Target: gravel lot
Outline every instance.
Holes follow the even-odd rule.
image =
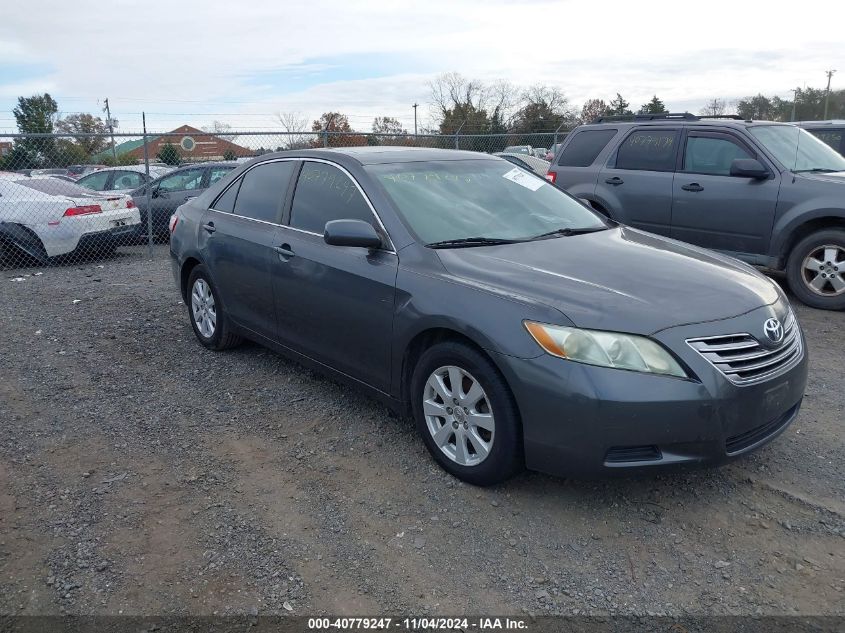
[[[723,469],[627,480],[580,482],[527,473],[498,488],[478,489],[454,480],[434,465],[408,420],[397,418],[375,402],[254,344],[217,354],[197,345],[172,280],[164,246],[152,261],[138,256],[42,270],[0,270],[0,614],[195,614],[396,614],[845,614],[845,372],[844,315],[795,306],[809,339],[812,373],[801,416],[780,439],[749,457]]]

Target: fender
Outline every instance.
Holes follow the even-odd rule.
[[[820,228],[824,220],[829,220],[831,225],[845,224],[845,207],[832,205],[807,209],[812,204],[816,204],[819,200],[811,200],[804,204],[797,205],[776,219],[773,229],[772,240],[770,250],[770,255],[779,260],[788,256],[786,250],[796,232],[803,226],[811,223]]]

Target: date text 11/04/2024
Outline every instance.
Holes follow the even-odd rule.
[[[451,630],[466,631],[471,629],[484,630],[523,630],[527,628],[525,620],[517,618],[497,617],[481,617],[476,619],[464,618],[439,618],[435,617],[409,618],[367,617],[335,618],[308,618],[308,629],[317,631],[328,630],[353,630],[357,629],[374,630],[388,630],[394,628],[409,630]]]

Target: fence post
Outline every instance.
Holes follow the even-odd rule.
[[[460,132],[466,122],[466,118],[455,132],[455,150],[460,149],[459,144]]]
[[[327,123],[323,131],[323,144],[324,148],[328,148],[328,131],[331,124],[334,118],[334,114],[332,114]]]
[[[148,143],[145,119],[145,113],[142,112],[143,141],[145,172],[147,181],[147,185],[145,191],[147,214],[147,222],[148,254],[151,258],[153,254],[152,210],[151,205],[150,169],[148,150]]]
[[[565,121],[558,126],[559,127],[555,130],[553,140],[554,145],[557,145],[558,141],[558,134],[560,130],[565,124]]]

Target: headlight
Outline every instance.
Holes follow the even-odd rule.
[[[561,358],[593,365],[687,378],[687,374],[670,354],[658,344],[647,338],[633,335],[544,324],[526,321],[525,327],[535,340],[547,353]]]

